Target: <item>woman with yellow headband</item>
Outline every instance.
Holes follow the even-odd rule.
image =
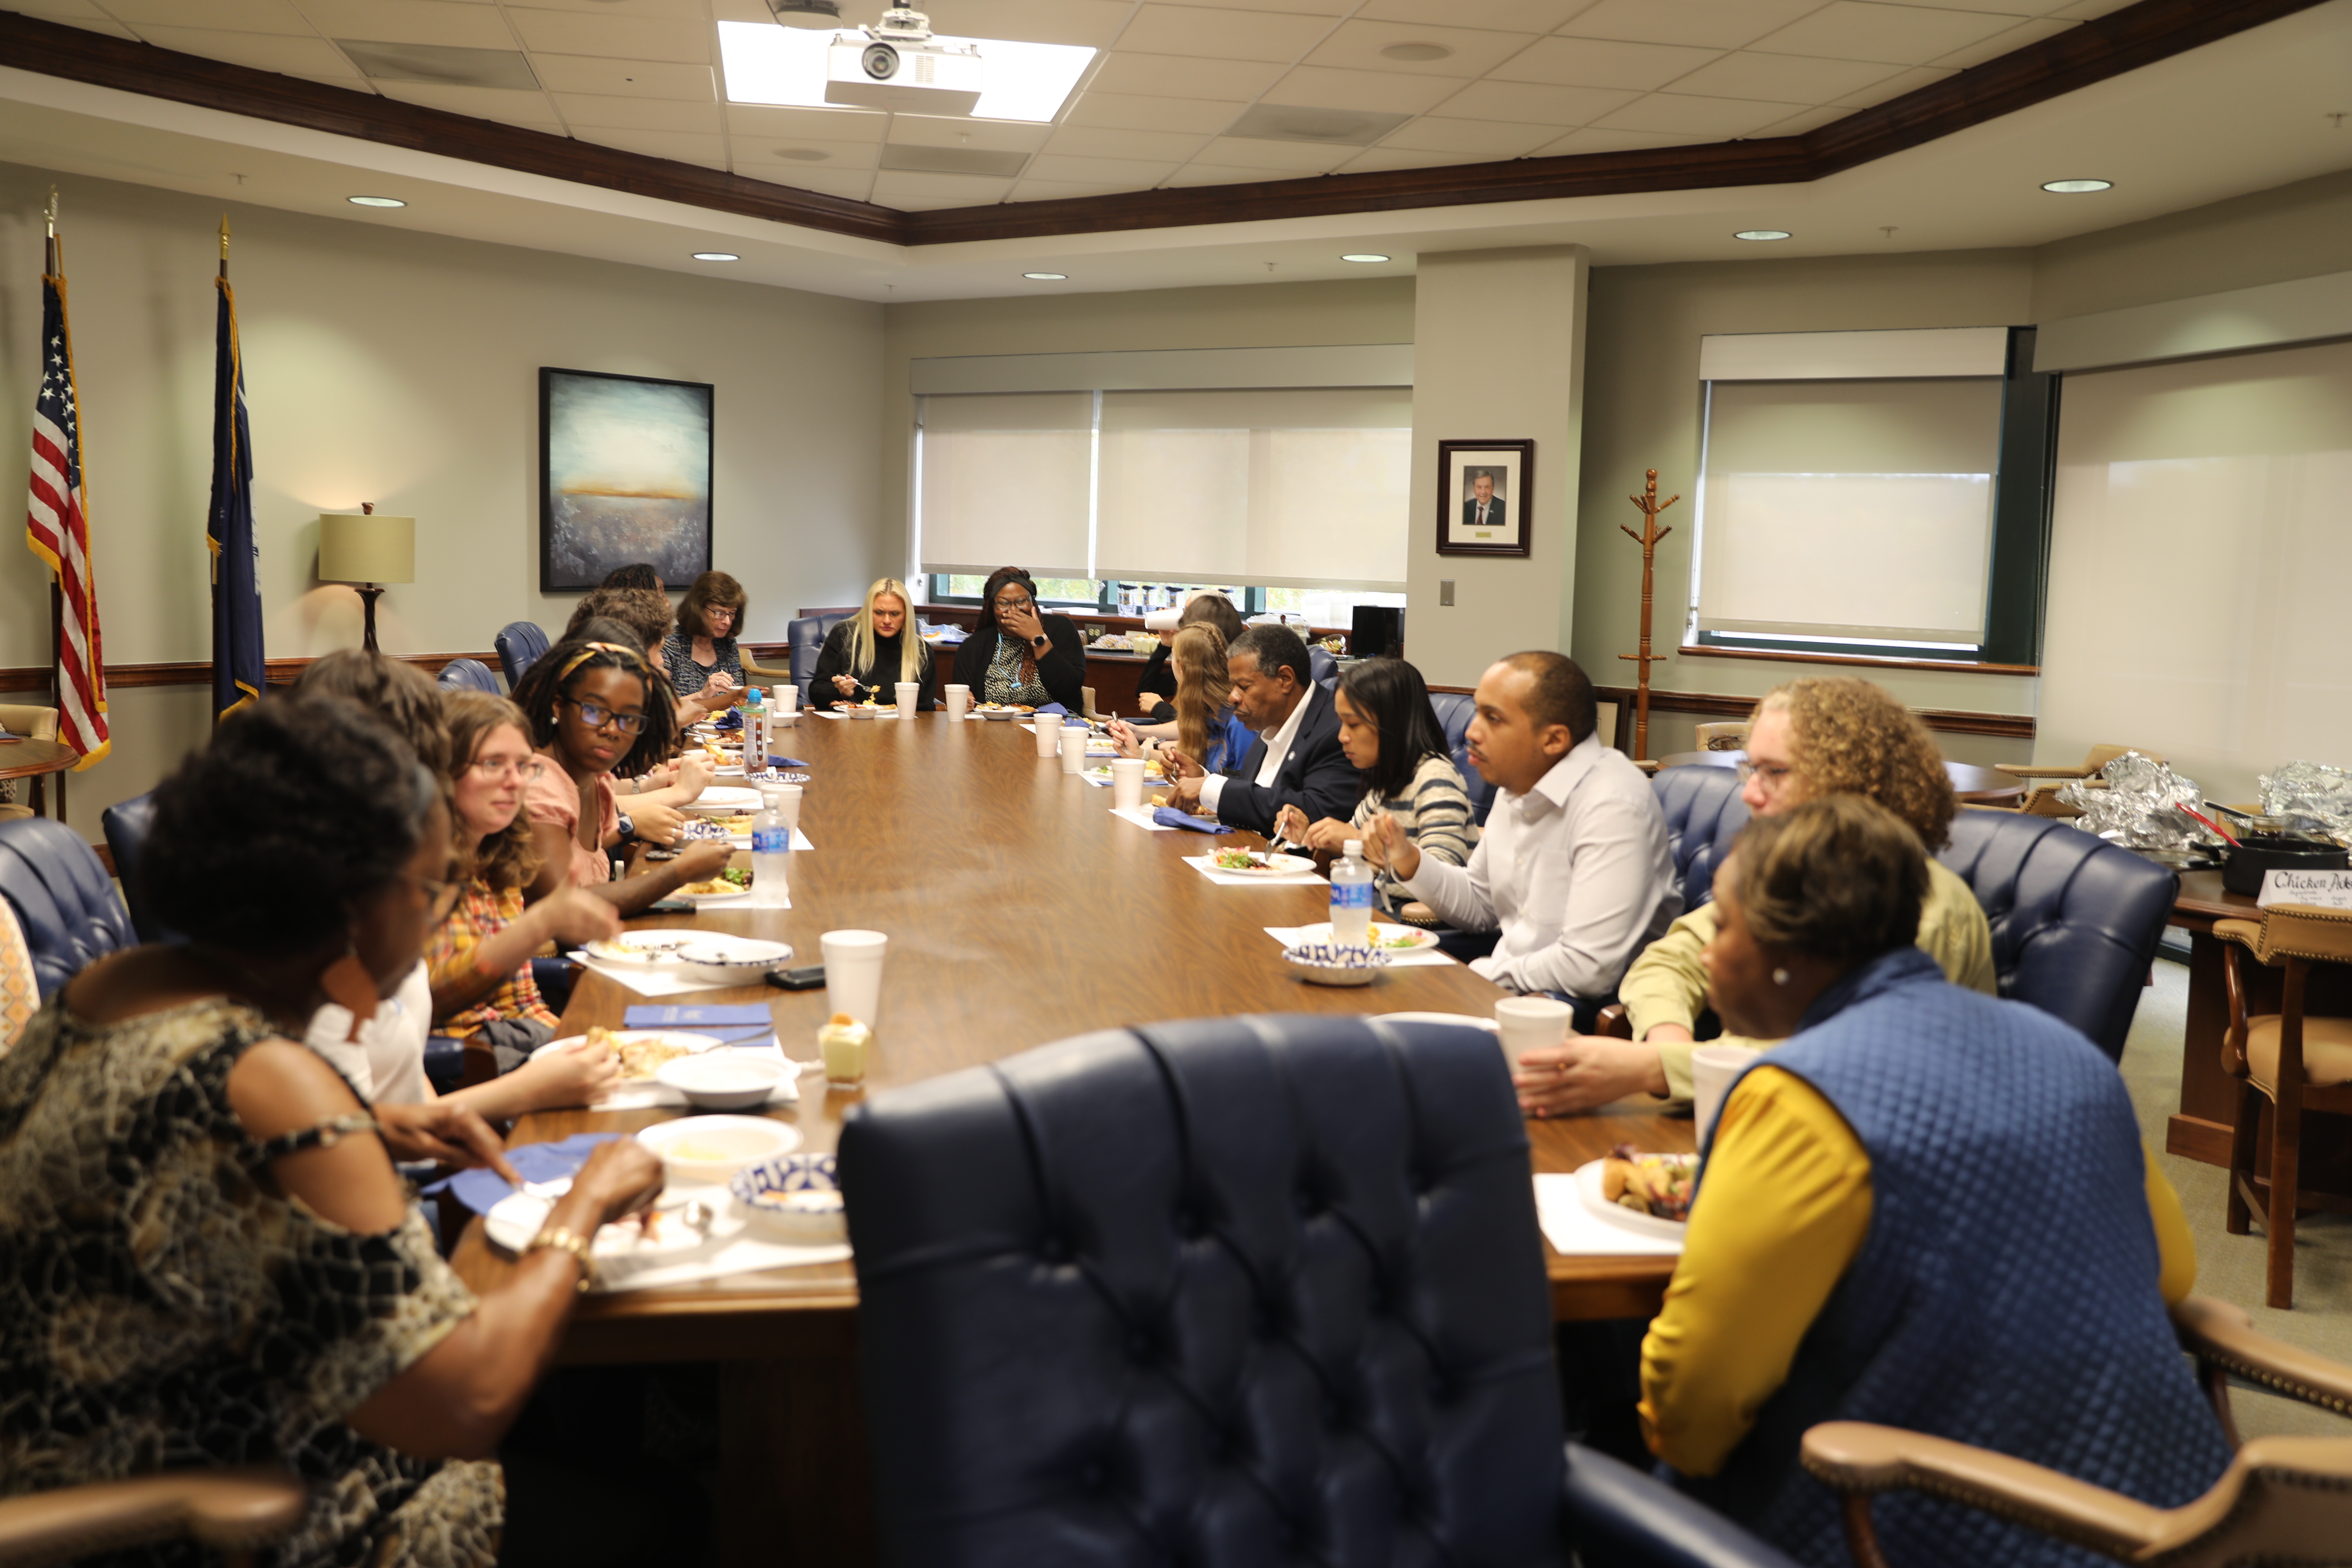
[[[513,694],[531,726],[531,737],[540,755],[551,763],[530,786],[526,799],[541,868],[527,895],[536,900],[568,881],[599,890],[625,914],[636,912],[686,884],[716,876],[730,854],[725,844],[695,844],[658,868],[614,882],[607,852],[625,835],[613,783],[614,773],[642,773],[668,754],[676,738],[676,724],[665,682],[656,678],[643,651],[626,643],[566,640],[534,663]]]

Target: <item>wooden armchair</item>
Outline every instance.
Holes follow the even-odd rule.
[[[1887,1568],[1871,1520],[1870,1499],[1883,1490],[1915,1489],[1983,1510],[2116,1560],[2138,1563],[2160,1561],[2168,1568],[2217,1568],[2245,1563],[2338,1563],[2352,1561],[2352,1438],[2263,1438],[2242,1447],[2228,1471],[2205,1496],[2175,1509],[2158,1509],[2028,1462],[1922,1434],[1864,1423],[1832,1421],[1809,1430],[1801,1455],[1806,1470],[1843,1495],[1846,1542],[1858,1568]],[[2340,1414],[2352,1415],[2352,1370],[2261,1334],[2243,1310],[2209,1299],[2190,1298],[2173,1309],[2175,1329],[2189,1352],[2233,1445],[2238,1441],[2226,1400],[2231,1374]]]
[[[1739,751],[1745,748],[1750,725],[1748,721],[1699,723],[1694,727],[1698,750],[1709,752]]]
[[[0,1500],[0,1565],[54,1564],[146,1544],[189,1538],[218,1552],[231,1564],[247,1564],[256,1550],[279,1540],[298,1523],[307,1505],[307,1491],[299,1481],[280,1468],[264,1468],[172,1471],[121,1480],[74,1486]]]
[[[2284,906],[2263,911],[2262,921],[2219,920],[2212,933],[2221,942],[2230,1021],[2222,1045],[2222,1065],[2238,1084],[2224,1228],[2231,1235],[2248,1235],[2252,1211],[2263,1210],[2267,1237],[2267,1304],[2282,1310],[2292,1306],[2294,1227],[2299,1210],[2352,1208],[2344,1199],[2299,1189],[2300,1137],[2305,1111],[2352,1113],[2352,1018],[2307,1016],[2304,1003],[2313,963],[2352,963],[2352,912]],[[2264,967],[2284,970],[2280,1010],[2274,1014],[2252,1014],[2241,948]],[[2274,1107],[2268,1192],[2263,1194],[2255,1170],[2262,1105],[2265,1099]]]

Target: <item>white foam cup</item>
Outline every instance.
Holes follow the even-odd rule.
[[[1112,780],[1114,809],[1126,810],[1139,807],[1142,804],[1146,763],[1142,758],[1116,758],[1110,763]]]
[[[1066,727],[1060,731],[1061,754],[1063,772],[1069,773],[1077,773],[1082,772],[1086,764],[1088,731],[1083,728]]]
[[[951,684],[946,688],[946,700],[948,718],[953,721],[961,721],[967,717],[971,705],[971,691],[968,685]]]
[[[1035,737],[1038,756],[1042,758],[1055,758],[1060,754],[1060,720],[1057,715],[1033,714],[1032,726]]]
[[[803,787],[796,784],[761,784],[760,791],[765,804],[779,813],[788,831],[796,831],[803,803]]]
[[[886,933],[860,929],[824,932],[819,939],[826,973],[827,1006],[830,1014],[845,1014],[879,1032],[877,1019],[885,953],[888,938]]]
[[[1568,1004],[1541,996],[1509,996],[1497,1001],[1494,1006],[1500,1041],[1508,1066],[1517,1072],[1521,1054],[1534,1048],[1559,1046],[1567,1038],[1574,1011]]]
[[[902,719],[910,719],[915,716],[921,687],[919,682],[899,681],[894,684],[898,715]]]

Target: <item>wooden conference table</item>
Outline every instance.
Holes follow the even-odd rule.
[[[1964,805],[2012,805],[2024,794],[2023,782],[1992,769],[1945,760],[1945,765],[1958,799]],[[1745,750],[1727,751],[1692,751],[1667,754],[1659,759],[1661,769],[1694,765],[1736,769],[1745,762]]]
[[[805,715],[775,748],[811,762],[801,825],[815,848],[793,856],[791,909],[650,917],[632,924],[692,924],[791,942],[798,962],[817,962],[821,931],[860,927],[889,933],[874,1064],[863,1092],[871,1094],[1092,1030],[1171,1019],[1267,1012],[1370,1015],[1411,1010],[1490,1016],[1500,990],[1463,966],[1396,968],[1367,988],[1325,988],[1294,980],[1264,927],[1310,924],[1328,916],[1325,888],[1215,886],[1181,861],[1213,847],[1263,846],[1252,837],[1149,832],[1110,814],[1110,793],[1035,755],[1034,735],[1018,722],[950,722],[943,712],[902,721],[835,721]],[[722,1362],[722,1562],[845,1563],[873,1559],[865,1452],[854,1365],[856,1275],[847,1263],[746,1276],[680,1288],[589,1297],[578,1305],[559,1354],[569,1363]],[[1545,1246],[1555,1312],[1562,1320],[1646,1316],[1657,1310],[1671,1258],[1561,1257]],[[1591,1116],[1528,1122],[1535,1171],[1570,1172],[1622,1140],[1656,1151],[1693,1148],[1692,1122],[1628,1104]],[[824,995],[761,986],[696,993],[694,1002],[768,1002],[787,1055],[814,1058]],[[524,1117],[509,1145],[598,1130],[629,1132],[678,1112],[572,1110]],[[635,994],[593,973],[583,976],[558,1034],[619,1026]],[[833,1150],[851,1096],[835,1092],[774,1113],[796,1121],[811,1150]],[[495,1287],[510,1267],[473,1222],[455,1250],[457,1271],[478,1291]]]

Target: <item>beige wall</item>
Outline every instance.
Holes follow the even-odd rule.
[[[2352,171],[2347,171],[2053,244],[2033,252],[2032,320],[2042,321],[2168,300],[2352,269]]]
[[[274,656],[316,654],[359,641],[357,595],[315,580],[318,514],[373,500],[380,510],[417,516],[417,584],[388,591],[378,616],[389,652],[487,650],[499,626],[520,617],[559,630],[576,598],[537,592],[537,368],[550,364],[715,384],[714,561],[751,588],[751,636],[779,640],[799,603],[845,599],[898,556],[878,530],[883,310],[856,301],[238,206],[232,257],[250,405],[268,650]],[[61,187],[97,573],[109,658],[116,662],[194,661],[209,658],[208,577],[203,535],[209,475],[217,206],[167,192],[0,164],[0,374],[10,440],[21,452],[36,382],[41,205],[52,183]],[[146,789],[194,730],[175,720],[141,734],[142,716],[172,709],[181,693],[122,694],[120,755],[74,780],[75,822],[94,828],[98,805]],[[47,573],[28,551],[0,547],[0,667],[47,663]]]

